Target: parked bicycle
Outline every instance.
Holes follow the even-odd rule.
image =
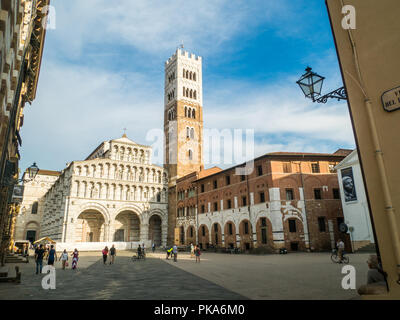
[[[134,262],[135,261],[141,260],[145,260],[146,256],[145,252],[142,251],[140,255],[136,254],[132,256],[131,260]]]
[[[341,262],[338,253],[336,249],[335,248],[332,252],[331,256],[331,260],[335,263],[343,263],[348,264],[349,262],[349,257],[345,255],[345,253],[343,250],[342,254],[342,258]]]

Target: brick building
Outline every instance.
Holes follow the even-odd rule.
[[[338,182],[334,168],[344,157],[342,149],[332,154],[300,153],[284,152],[270,153],[255,159],[253,172],[248,175],[235,175],[236,166],[225,170],[214,168],[191,173],[177,180],[176,189],[176,239],[181,246],[197,242],[205,249],[210,245],[228,248],[236,247],[246,250],[263,247],[268,251],[276,251],[283,247],[293,251],[300,250],[330,250],[339,237],[343,237],[339,231],[339,224],[344,222]]]

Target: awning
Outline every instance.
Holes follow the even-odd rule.
[[[34,244],[39,243],[50,243],[54,244],[57,242],[48,237],[44,237],[44,238],[39,239],[34,242]]]

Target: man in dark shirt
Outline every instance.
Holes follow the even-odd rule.
[[[35,254],[36,268],[36,274],[38,274],[40,268],[40,273],[42,273],[43,259],[45,251],[43,248],[43,244],[42,246],[41,244],[39,248],[35,250]]]
[[[116,250],[114,245],[114,243],[110,249],[110,264],[114,264],[116,254]]]

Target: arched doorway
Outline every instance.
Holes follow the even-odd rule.
[[[225,247],[233,249],[233,248],[237,247],[236,238],[236,229],[235,225],[232,221],[228,221],[225,225],[224,232]]]
[[[27,224],[25,230],[25,239],[30,241],[32,243],[36,240],[38,239],[39,233],[39,224],[37,223],[38,222],[32,221],[28,223]]]
[[[116,216],[114,224],[114,230],[113,241],[129,242],[133,242],[140,241],[140,218],[135,212],[131,211],[122,211]]]
[[[149,222],[149,240],[157,246],[161,246],[162,242],[162,223],[161,219],[158,215],[154,215],[150,217]]]
[[[272,228],[272,224],[268,218],[266,217],[260,217],[257,221],[256,227],[257,241],[257,246],[259,247],[263,246],[264,247],[268,247],[272,248],[274,247],[273,238]]]
[[[179,243],[180,245],[184,245],[185,243],[185,235],[184,228],[182,225],[179,229]]]
[[[254,247],[253,246],[252,227],[252,226],[249,220],[245,219],[246,220],[242,220],[239,226],[240,244],[241,250],[247,251]]]
[[[221,246],[222,244],[222,235],[221,228],[219,224],[220,223],[214,223],[212,226],[211,234],[212,244],[217,247]]]
[[[203,249],[207,249],[209,246],[209,233],[208,229],[206,225],[202,225],[199,227],[198,234],[199,244],[202,250]]]
[[[187,245],[191,244],[191,243],[195,245],[196,243],[196,237],[195,230],[194,226],[190,226],[187,228],[186,235],[186,243]]]
[[[105,221],[103,215],[99,211],[88,209],[90,210],[86,210],[79,215],[76,224],[76,232],[75,236],[76,242],[100,242],[105,241],[104,225]]]

